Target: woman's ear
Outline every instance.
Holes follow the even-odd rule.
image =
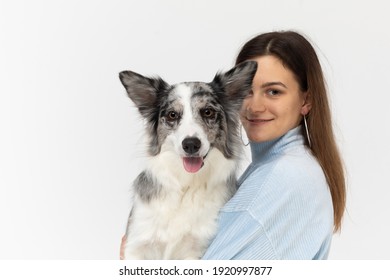
[[[304,98],[301,110],[301,115],[307,115],[311,109],[312,105],[311,100],[311,94],[309,92],[305,92],[304,94]]]

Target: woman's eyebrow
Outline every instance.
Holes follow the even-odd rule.
[[[263,88],[271,86],[275,86],[276,85],[281,86],[287,89],[287,86],[281,82],[268,82],[261,85],[262,89]]]

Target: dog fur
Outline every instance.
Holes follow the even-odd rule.
[[[239,130],[239,111],[243,101],[249,92],[257,66],[256,62],[249,61],[240,64],[225,73],[217,73],[212,82],[186,82],[170,85],[160,78],[149,78],[131,71],[120,72],[120,79],[131,99],[137,107],[146,124],[146,133],[149,138],[148,152],[150,156],[147,167],[136,179],[133,184],[133,205],[127,228],[124,255],[125,259],[198,259],[202,257],[216,231],[218,211],[229,200],[236,190],[236,171],[242,148]]]

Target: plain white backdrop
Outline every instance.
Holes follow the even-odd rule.
[[[142,134],[142,122],[118,78],[118,72],[128,69],[147,75],[160,75],[170,83],[188,80],[211,81],[216,71],[231,69],[238,50],[246,40],[262,32],[292,29],[303,33],[315,44],[328,80],[336,135],[346,164],[348,183],[348,203],[342,232],[334,236],[330,259],[390,259],[390,176],[390,108],[389,103],[390,23],[386,1],[243,0],[239,1],[215,0],[118,1],[37,0],[33,1],[0,0],[0,259],[118,259],[120,240],[124,232],[129,209],[129,189],[132,181],[144,166],[146,156]]]

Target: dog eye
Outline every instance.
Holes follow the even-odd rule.
[[[169,122],[172,122],[178,119],[179,118],[179,114],[178,113],[174,111],[170,111],[166,116],[166,120]]]
[[[214,110],[210,108],[204,108],[206,109],[202,109],[200,112],[202,117],[209,118],[214,118],[215,114],[215,110]]]

